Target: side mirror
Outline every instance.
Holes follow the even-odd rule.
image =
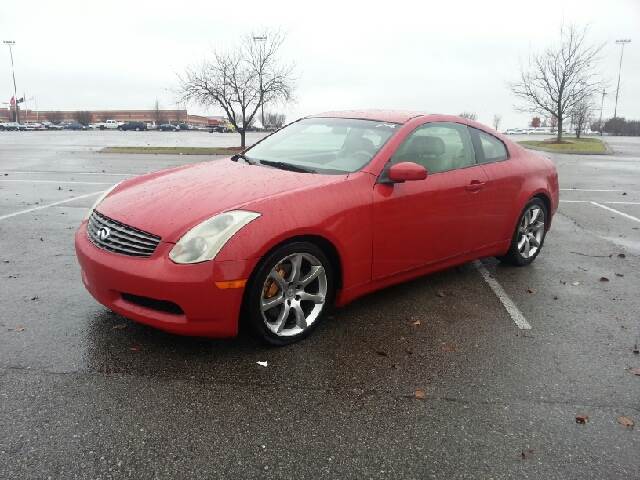
[[[397,183],[401,183],[406,181],[423,180],[427,178],[427,170],[422,166],[413,162],[401,162],[391,166],[387,173],[387,177],[390,182]]]

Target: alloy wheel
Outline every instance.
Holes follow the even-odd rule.
[[[308,329],[319,317],[325,305],[327,293],[327,276],[324,266],[314,255],[307,253],[293,253],[283,258],[275,264],[269,273],[263,285],[260,297],[260,310],[264,324],[275,335],[284,337],[297,335]]]
[[[536,255],[541,246],[543,240],[545,229],[545,214],[542,208],[538,205],[533,204],[524,213],[521,219],[518,229],[518,238],[517,245],[518,251],[523,258],[527,259]]]

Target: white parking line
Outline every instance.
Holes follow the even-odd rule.
[[[473,264],[480,273],[485,281],[496,295],[518,328],[528,330],[532,328],[518,308],[499,283],[489,272],[481,262],[477,260]]]
[[[91,193],[74,197],[67,199],[36,207],[24,210],[1,216],[0,217],[0,221],[20,215],[48,208],[54,206],[71,202],[75,200],[81,199],[97,195],[104,191],[99,191]]]
[[[640,202],[635,202],[615,201],[602,201],[599,203],[606,204],[610,204],[631,205],[640,205]],[[587,200],[586,200],[560,200],[560,203],[587,203],[591,204],[595,202]]]
[[[72,184],[95,185],[113,185],[113,182],[85,182],[81,181],[47,180],[32,180],[10,179],[0,179],[0,182],[11,183],[44,183],[67,184]]]
[[[631,220],[635,221],[639,223],[640,223],[640,218],[630,215],[612,208],[602,204],[596,202],[590,201],[591,204],[612,212]]]
[[[571,188],[561,188],[560,191],[572,191],[593,192],[623,192],[623,190],[615,189],[591,189]]]

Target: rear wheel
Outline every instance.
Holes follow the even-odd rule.
[[[334,294],[334,280],[331,265],[322,250],[312,243],[304,242],[294,242],[279,248],[269,255],[258,267],[249,287],[246,308],[250,323],[255,333],[268,343],[279,346],[293,343],[309,335],[317,326],[333,302]]]
[[[533,198],[525,207],[520,217],[513,236],[509,250],[506,255],[497,258],[502,262],[518,266],[524,266],[530,264],[537,256],[542,248],[546,232],[547,211],[544,202],[538,198]]]

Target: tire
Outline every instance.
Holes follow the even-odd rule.
[[[265,342],[275,346],[282,346],[294,343],[306,337],[318,326],[333,304],[335,293],[334,273],[330,262],[322,250],[314,244],[306,242],[292,242],[278,248],[263,259],[256,268],[248,285],[243,311],[253,332]]]
[[[511,242],[510,247],[506,255],[497,257],[501,262],[516,266],[526,266],[533,262],[540,252],[543,246],[547,228],[548,213],[544,202],[538,198],[533,198],[527,203],[519,217]]]

